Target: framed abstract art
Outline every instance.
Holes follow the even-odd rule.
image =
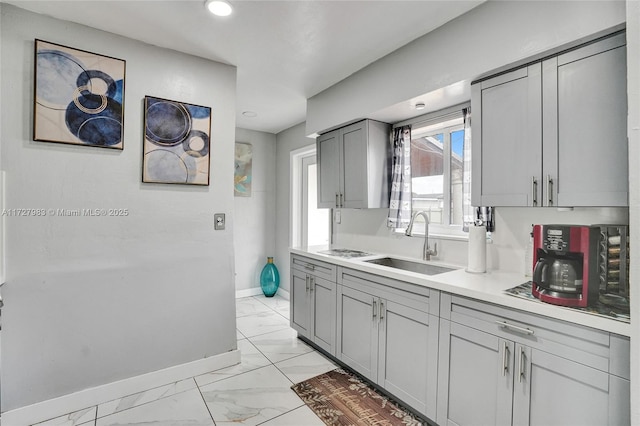
[[[144,122],[143,167],[142,182],[200,185],[209,185],[211,117],[211,108],[187,103],[146,96],[144,102]]]
[[[248,143],[236,142],[235,145],[234,173],[234,195],[240,197],[251,197],[252,181],[252,145]]]
[[[51,142],[118,149],[123,150],[124,106],[125,72],[126,62],[122,60],[35,39],[35,66],[33,140]]]

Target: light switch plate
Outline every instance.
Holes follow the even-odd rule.
[[[340,224],[341,222],[341,212],[340,210],[336,210],[335,213],[335,222],[336,224]]]
[[[214,216],[214,229],[217,230],[224,230],[225,228],[225,214],[223,213],[215,213]]]

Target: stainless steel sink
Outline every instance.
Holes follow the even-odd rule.
[[[455,269],[434,265],[410,261],[389,257],[385,257],[383,258],[367,260],[364,262],[366,262],[388,267],[427,275],[435,275],[455,270]]]

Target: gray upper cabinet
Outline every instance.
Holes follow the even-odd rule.
[[[472,84],[472,130],[473,134],[472,205],[517,206],[628,206],[628,180],[626,122],[627,109],[626,94],[626,35],[622,32],[504,74]]]
[[[390,128],[388,124],[370,120],[364,120],[317,137],[318,187],[318,208],[381,208],[388,207],[389,197],[390,147]]]
[[[624,32],[614,36],[547,60],[543,61],[543,142],[543,171],[546,206],[628,206],[628,168],[626,70],[626,41]]]
[[[472,85],[472,162],[472,204],[476,206],[538,206],[540,199],[540,178],[542,159],[541,65],[539,63]]]

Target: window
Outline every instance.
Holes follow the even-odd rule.
[[[463,105],[447,111],[432,113],[402,124],[411,124],[411,156],[412,212],[424,211],[428,214],[430,223],[430,234],[467,236],[462,231],[463,225],[469,218],[464,215],[470,211],[470,164],[469,157],[465,162],[465,153],[470,151],[469,146],[465,151],[465,126],[462,111]],[[424,225],[420,224],[423,219],[417,218],[413,234],[424,233]]]

